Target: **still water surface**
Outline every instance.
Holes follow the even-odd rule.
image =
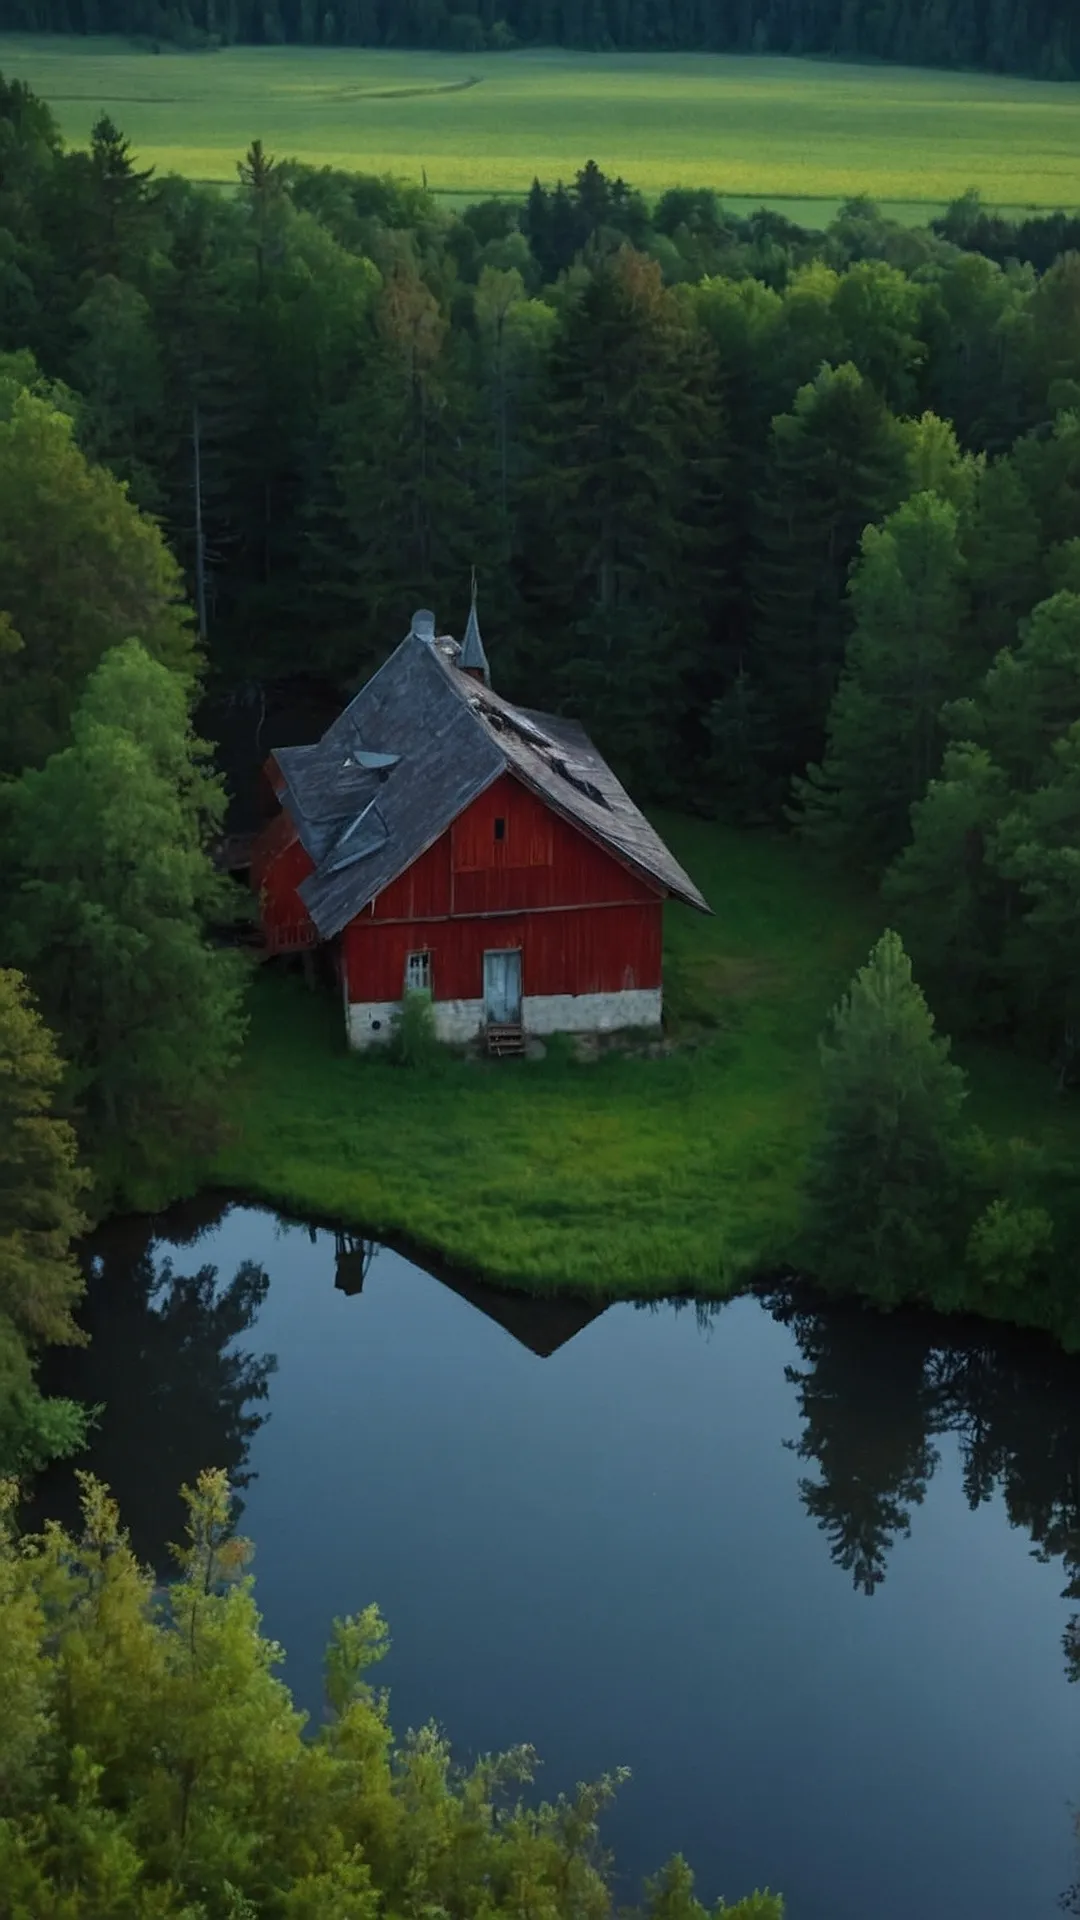
[[[1068,1684],[1061,1636],[1080,1602],[1065,1593],[1080,1571],[1080,1366],[1041,1342],[915,1315],[887,1320],[795,1295],[733,1301],[707,1318],[688,1307],[584,1309],[453,1287],[389,1250],[345,1246],[330,1233],[285,1225],[266,1212],[205,1201],[159,1220],[116,1223],[92,1243],[88,1351],[64,1357],[52,1385],[107,1404],[90,1464],[113,1484],[142,1555],[162,1567],[180,1524],[174,1489],[206,1464],[226,1464],[243,1490],[242,1529],[253,1538],[264,1627],[289,1650],[285,1675],[301,1703],[318,1713],[320,1656],[331,1618],[376,1599],[391,1624],[394,1649],[384,1669],[397,1728],[439,1720],[463,1756],[527,1739],[541,1751],[545,1793],[623,1763],[634,1770],[609,1824],[624,1898],[673,1850],[686,1853],[709,1900],[767,1883],[786,1892],[791,1920],[1048,1920],[1078,1873],[1072,1809],[1080,1802],[1080,1689]],[[43,1506],[67,1514],[71,1478],[59,1472],[44,1487]]]

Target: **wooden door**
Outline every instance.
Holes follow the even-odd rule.
[[[488,1025],[521,1025],[521,953],[519,949],[509,950],[490,950],[484,953],[484,995],[485,1019]]]

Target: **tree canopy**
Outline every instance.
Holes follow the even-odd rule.
[[[239,1046],[241,978],[237,956],[210,946],[204,930],[226,883],[215,873],[205,847],[224,805],[220,781],[206,769],[208,750],[192,732],[184,683],[133,640],[111,650],[94,670],[73,718],[73,742],[15,783],[8,795],[18,891],[4,934],[5,945],[26,968],[72,1065],[73,1091],[97,1140],[121,1146],[129,1180],[163,1152],[173,1157],[183,1142],[210,1136],[216,1095]]]
[[[72,1315],[82,1293],[82,1276],[71,1244],[87,1225],[80,1206],[88,1178],[78,1163],[75,1131],[55,1108],[64,1072],[53,1039],[31,999],[25,979],[15,971],[0,969],[0,1473],[26,1472],[58,1453],[71,1451],[82,1438],[85,1422],[71,1403],[43,1400],[35,1386],[31,1354],[44,1342],[72,1343],[82,1338]]]
[[[151,655],[169,668],[193,679],[196,661],[180,573],[158,528],[133,508],[122,485],[105,468],[88,463],[75,438],[71,419],[25,388],[15,393],[6,412],[0,403],[0,768],[9,773],[41,763],[67,740],[73,703],[87,676],[108,649],[135,635]]]
[[[106,1489],[82,1475],[82,1524],[70,1535],[53,1522],[41,1535],[18,1541],[6,1524],[0,1543],[0,1876],[11,1911],[116,1920],[378,1920],[379,1915],[486,1914],[519,1920],[539,1914],[607,1920],[616,1913],[598,1824],[622,1777],[614,1774],[540,1807],[524,1799],[536,1758],[526,1747],[457,1769],[443,1735],[430,1725],[396,1743],[385,1696],[367,1677],[389,1646],[386,1628],[375,1607],[335,1622],[325,1659],[325,1718],[312,1738],[275,1670],[283,1653],[260,1632],[245,1542],[234,1536],[225,1474],[207,1470],[186,1493],[187,1523],[175,1579],[162,1592],[135,1558]],[[641,1920],[708,1920],[685,1864],[677,1859],[650,1885]],[[782,1920],[782,1901],[762,1893],[712,1912],[729,1920]]]

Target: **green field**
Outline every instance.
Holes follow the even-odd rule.
[[[67,138],[80,144],[103,107],[121,125],[144,161],[202,179],[233,180],[236,160],[255,136],[278,156],[409,177],[447,194],[524,193],[533,178],[568,177],[589,157],[651,194],[677,184],[710,185],[731,201],[804,206],[806,219],[828,219],[841,197],[866,192],[915,219],[974,185],[999,208],[1080,206],[1080,87],[992,76],[765,58],[700,55],[583,55],[554,51],[469,55],[321,49],[232,49],[214,54],[136,52],[121,41],[0,36],[0,70],[28,82],[52,104]]]
[[[668,816],[661,827],[716,909],[710,920],[675,905],[666,912],[665,994],[676,1050],[659,1059],[611,1051],[589,1065],[554,1055],[537,1062],[448,1060],[435,1076],[346,1053],[339,999],[263,970],[255,985],[252,1038],[231,1095],[228,1145],[202,1177],[300,1214],[344,1221],[378,1234],[402,1233],[473,1270],[535,1289],[646,1295],[681,1289],[723,1295],[747,1275],[795,1256],[800,1225],[802,1168],[817,1123],[819,1078],[816,1040],[824,1019],[881,929],[881,906],[854,895],[793,840],[750,835]],[[1080,1101],[1062,1101],[1051,1072],[1037,1063],[981,1050],[963,1057],[971,1073],[970,1118],[998,1140],[1024,1136],[1073,1165],[1080,1150]]]

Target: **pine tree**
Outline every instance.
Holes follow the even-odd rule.
[[[148,188],[155,169],[137,169],[131,154],[130,144],[106,113],[101,115],[92,128],[89,158],[89,219],[84,238],[89,264],[96,273],[126,278],[132,263],[144,267],[151,224],[155,217],[153,197]]]
[[[938,770],[944,743],[941,709],[947,699],[961,690],[962,649],[960,644],[965,614],[964,569],[958,541],[958,513],[933,493],[917,493],[879,528],[867,528],[849,586],[856,621],[842,678],[829,715],[827,748],[823,762],[795,781],[799,825],[807,837],[880,874],[908,839],[910,809]]]
[[[1021,911],[1013,918],[1003,943],[1003,959],[1014,983],[1015,1003],[1060,1060],[1062,1084],[1075,1082],[1080,1064],[1080,718],[1051,747],[1042,779],[1032,792],[1019,794],[1000,824],[993,845],[994,868],[1006,887],[1019,889]]]
[[[756,516],[752,584],[756,609],[749,666],[771,704],[787,772],[798,771],[820,753],[825,721],[841,668],[850,625],[846,604],[847,574],[865,527],[893,510],[906,493],[905,435],[900,425],[868,382],[850,365],[826,369],[799,393],[792,411],[774,419],[768,472]]]
[[[536,698],[558,691],[637,780],[670,792],[680,758],[676,728],[686,699],[683,682],[718,598],[716,554],[723,444],[712,392],[707,344],[662,286],[656,265],[627,250],[601,263],[566,309],[552,348],[539,425],[525,558],[526,594],[537,606],[546,641]]]
[[[823,1281],[861,1292],[886,1305],[929,1290],[947,1270],[954,1245],[961,1188],[958,1166],[960,1113],[965,1094],[964,1075],[949,1059],[949,1044],[936,1035],[934,1022],[898,935],[885,932],[831,1017],[820,1044],[824,1101],[821,1137],[812,1156],[808,1189],[810,1242],[816,1272]]]
[[[1009,782],[983,746],[961,741],[946,751],[940,776],[931,781],[925,797],[912,808],[912,839],[884,878],[883,895],[941,1009],[956,1031],[983,1023],[993,1028],[1002,1022],[1008,1002],[1002,950],[1010,908],[993,865],[992,852],[996,834],[1010,804]]]
[[[376,305],[376,333],[362,370],[341,405],[326,407],[321,426],[322,472],[307,502],[305,577],[324,628],[323,659],[335,671],[355,676],[379,661],[387,629],[406,623],[417,602],[444,608],[464,600],[471,568],[489,547],[484,535],[489,515],[497,521],[500,501],[496,487],[479,503],[473,482],[476,412],[480,403],[438,300],[413,268],[401,267],[388,277]],[[367,657],[357,651],[357,628],[371,635]]]
[[[971,501],[963,517],[961,538],[972,592],[971,651],[974,672],[985,671],[999,650],[1014,641],[1019,620],[1029,614],[1042,596],[1043,564],[1038,518],[1026,488],[1012,461],[1001,459],[979,468]]]

